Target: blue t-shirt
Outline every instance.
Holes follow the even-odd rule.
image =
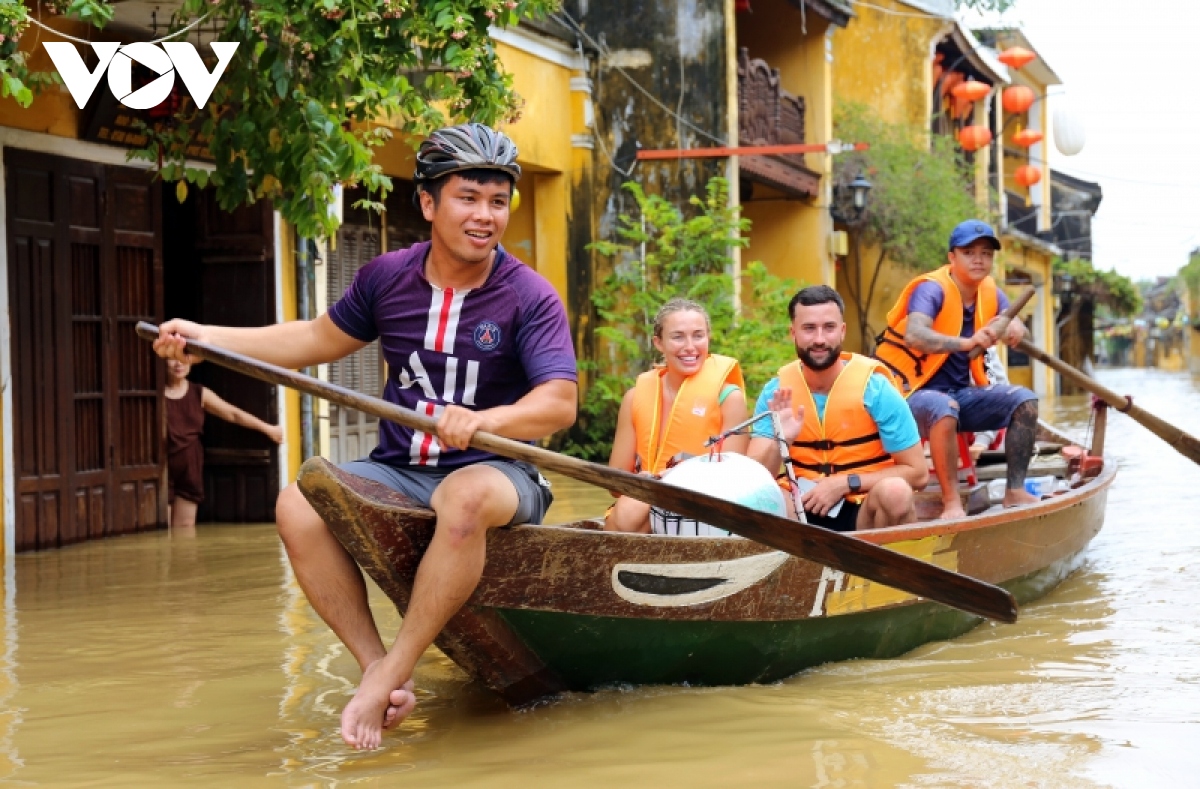
[[[871,376],[865,389],[863,400],[865,408],[876,424],[885,450],[891,454],[918,445],[920,438],[916,423],[905,399],[884,376],[876,374]],[[768,411],[770,402],[779,386],[779,380],[776,376],[767,383],[757,401],[754,413],[757,416]],[[771,420],[763,419],[753,423],[752,437],[774,438]],[[818,411],[818,418],[823,419],[828,396],[814,393],[813,398]]]
[[[970,373],[970,361],[968,352],[956,352],[950,354],[939,370],[921,388],[945,392],[950,392],[969,387],[973,384]],[[921,313],[935,320],[944,302],[944,292],[939,282],[925,281],[918,285],[909,298],[908,313]],[[975,304],[963,306],[963,323],[960,336],[969,339],[975,332]],[[998,308],[1001,312],[1009,306],[1009,301],[1003,291],[998,291]]]
[[[345,294],[327,310],[331,321],[348,335],[366,343],[378,338],[389,369],[383,399],[436,419],[448,403],[478,410],[513,404],[538,385],[553,379],[577,381],[577,366],[566,311],[554,288],[538,273],[498,247],[491,272],[482,286],[471,289],[438,288],[427,280],[423,269],[431,245],[427,242],[379,256],[359,270]],[[371,452],[371,459],[395,466],[433,466],[455,468],[495,457],[479,449],[442,450],[433,436],[384,420],[380,425],[378,446]]]

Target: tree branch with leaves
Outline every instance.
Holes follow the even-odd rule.
[[[953,227],[966,218],[979,217],[982,213],[972,194],[972,173],[960,158],[958,146],[950,139],[913,127],[886,123],[864,104],[842,104],[834,114],[835,137],[869,143],[870,149],[844,155],[835,161],[834,180],[845,185],[862,172],[873,184],[867,208],[848,230],[852,238],[844,277],[846,288],[859,319],[862,353],[872,352],[874,333],[869,317],[881,271],[890,261],[916,273],[933,270],[946,262],[946,242]],[[865,249],[874,250],[874,265],[864,266],[863,258]]]
[[[732,248],[746,248],[751,223],[728,205],[728,182],[719,176],[709,181],[703,196],[692,196],[683,209],[659,195],[649,195],[634,181],[623,185],[637,203],[637,214],[621,214],[615,240],[597,241],[588,247],[611,261],[612,270],[591,295],[598,323],[595,333],[604,345],[599,359],[580,362],[592,375],[578,420],[564,448],[567,453],[598,461],[607,461],[621,400],[637,376],[660,361],[651,341],[653,320],[663,303],[678,296],[706,305],[712,328],[709,351],[730,356],[740,360],[747,385],[747,400],[754,397],[783,364],[796,357],[789,336],[788,302],[798,287],[793,282],[773,276],[760,261],[743,266],[741,311],[735,311]]]
[[[518,120],[522,103],[497,55],[488,28],[516,25],[521,18],[545,14],[557,7],[557,0],[280,0],[183,0],[169,24],[172,32],[204,17],[206,30],[215,24],[217,40],[241,43],[205,108],[187,105],[162,129],[150,131],[150,143],[132,156],[152,162],[165,180],[215,186],[218,203],[226,209],[267,197],[304,236],[321,237],[335,232],[337,221],[330,211],[336,184],[365,187],[373,196],[370,207],[379,208],[392,183],[373,160],[373,149],[385,143],[395,131],[420,137],[448,123],[472,120],[491,125]],[[37,92],[54,83],[57,75],[32,71],[17,42],[27,31],[29,10],[18,0],[0,0],[0,93],[28,107]],[[113,6],[103,0],[70,0],[65,4],[44,3],[42,9],[103,27],[113,18]],[[216,162],[212,170],[186,166],[186,149],[203,140]]]

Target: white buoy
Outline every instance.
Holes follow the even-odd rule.
[[[722,453],[712,456],[705,455],[687,459],[664,474],[662,481],[689,490],[704,493],[754,509],[781,516],[786,516],[786,506],[783,492],[771,475],[762,465],[741,454]],[[656,507],[651,507],[651,527],[653,533],[677,536],[733,536],[730,532]]]
[[[1065,156],[1073,156],[1081,152],[1086,142],[1086,128],[1082,118],[1068,100],[1061,96],[1056,96],[1054,100],[1055,108],[1053,116],[1053,134],[1055,145],[1058,151]]]

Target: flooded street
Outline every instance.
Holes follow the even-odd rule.
[[[1200,615],[1200,469],[1123,415],[1111,415],[1107,441],[1122,470],[1110,494],[1106,523],[1081,569],[1047,597],[1027,607],[1016,625],[984,625],[954,641],[927,645],[897,660],[848,662],[812,670],[776,685],[735,688],[652,687],[579,694],[533,710],[512,713],[435,651],[417,669],[419,706],[408,723],[375,753],[350,753],[337,734],[338,714],[357,684],[356,664],[308,606],[292,578],[273,526],[201,526],[193,540],[158,532],[18,557],[7,564],[0,658],[0,778],[13,786],[529,786],[1094,787],[1188,786],[1200,784]],[[1151,370],[1103,370],[1101,381],[1193,435],[1200,435],[1200,378]],[[609,499],[605,493],[559,478],[551,521],[599,514]],[[1084,397],[1043,404],[1043,415],[1081,437],[1089,415]],[[372,599],[388,639],[400,620],[376,589]]]

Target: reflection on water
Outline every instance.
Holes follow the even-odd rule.
[[[158,532],[17,558],[8,564],[0,668],[0,780],[27,786],[291,786],[380,785],[515,787],[538,785],[893,787],[1121,787],[1196,785],[1200,761],[1191,739],[1200,715],[1200,618],[1200,534],[1194,514],[1200,504],[1200,470],[1124,416],[1112,415],[1108,444],[1124,468],[1110,495],[1106,524],[1081,570],[1011,626],[985,625],[954,641],[928,645],[898,660],[842,662],[775,685],[720,689],[640,688],[579,695],[515,714],[434,650],[417,667],[420,705],[408,724],[377,753],[350,754],[336,735],[337,716],[358,679],[354,661],[308,607],[292,578],[271,526],[200,527],[192,540]],[[1105,383],[1191,433],[1200,435],[1200,382],[1186,375],[1139,371],[1105,371]],[[609,500],[607,494],[560,478],[553,521],[598,515]],[[1045,405],[1059,423],[1081,434],[1089,413],[1083,397]],[[381,594],[372,597],[384,631],[393,632],[399,619]]]

